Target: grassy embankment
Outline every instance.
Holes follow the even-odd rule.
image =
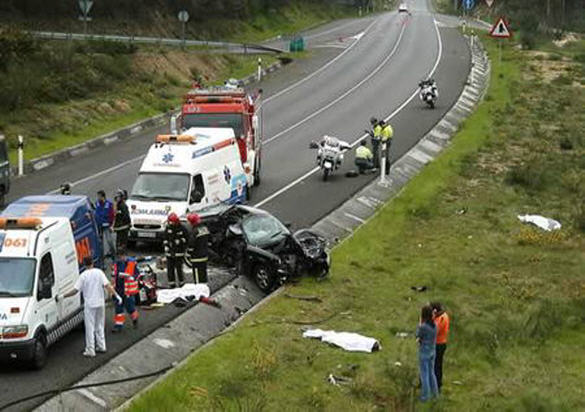
[[[321,303],[302,301],[280,295],[241,322],[239,326],[193,356],[185,365],[132,404],[131,410],[333,410],[405,410],[427,408],[418,403],[416,344],[412,336],[399,338],[397,332],[414,332],[421,306],[432,299],[442,301],[452,317],[451,337],[445,360],[445,385],[441,400],[431,410],[581,410],[585,408],[583,341],[585,314],[584,240],[585,216],[583,180],[585,176],[585,114],[574,109],[585,104],[582,84],[585,74],[583,64],[562,56],[565,51],[557,49],[555,54],[524,52],[505,45],[502,64],[493,59],[491,87],[485,101],[465,123],[443,155],[429,165],[371,221],[334,252],[331,278],[319,284],[309,279],[288,288],[293,294],[319,296]],[[383,349],[375,354],[353,354],[301,336],[301,327],[294,322],[315,322],[318,328],[357,332],[380,339]],[[550,234],[518,222],[517,214],[538,213],[562,221],[563,229]],[[338,387],[325,381],[329,373],[350,378],[352,383]],[[485,39],[491,54],[498,56],[494,41]],[[427,292],[417,293],[410,286],[427,285]]]
[[[11,160],[15,159],[16,136],[20,134],[26,138],[25,158],[30,159],[67,147],[165,111],[179,104],[181,96],[196,75],[203,75],[212,83],[221,83],[227,78],[241,78],[255,72],[258,57],[203,52],[199,47],[183,52],[175,48],[152,46],[137,46],[99,42],[36,42],[6,28],[1,34],[3,41],[0,52],[3,58],[0,68],[0,129],[7,137],[11,148]],[[258,41],[272,37],[279,33],[290,33],[342,15],[343,9],[295,2],[292,6],[266,16],[260,15],[247,22],[216,22],[211,26],[224,28],[222,34],[236,41]],[[263,64],[268,65],[277,60],[275,56],[263,55]]]

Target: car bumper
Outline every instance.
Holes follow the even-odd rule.
[[[150,242],[162,242],[164,238],[164,231],[153,231],[141,230],[131,229],[129,233],[129,240],[133,241]]]
[[[12,342],[7,341],[0,342],[0,361],[17,360],[29,360],[33,358],[34,350],[34,339],[29,340]]]

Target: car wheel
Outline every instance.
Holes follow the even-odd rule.
[[[30,362],[30,367],[35,370],[39,370],[43,368],[47,361],[47,350],[46,339],[43,333],[38,334],[34,341],[33,356]]]
[[[256,284],[263,292],[268,293],[272,290],[275,282],[275,277],[273,272],[270,267],[264,264],[259,264],[254,267],[253,273],[253,277]]]
[[[329,169],[325,168],[323,170],[323,181],[327,181],[329,176]]]

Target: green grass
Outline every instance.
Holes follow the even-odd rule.
[[[493,61],[490,91],[485,100],[463,126],[448,149],[411,181],[398,197],[387,204],[375,218],[334,251],[330,280],[318,283],[309,278],[287,287],[292,294],[319,295],[323,303],[305,302],[278,295],[237,327],[191,357],[187,363],[133,403],[131,410],[342,410],[505,410],[516,411],[581,410],[585,408],[583,378],[585,363],[581,349],[584,337],[585,281],[582,231],[585,227],[582,180],[585,175],[584,146],[585,115],[569,108],[585,104],[581,90],[528,77],[527,54],[505,46],[502,62]],[[421,306],[432,299],[442,301],[452,316],[451,340],[446,354],[445,383],[441,401],[425,407],[416,401],[417,364],[415,340],[396,338],[396,332],[414,331]],[[301,328],[292,321],[315,321],[334,315],[332,319],[316,326],[325,329],[352,331],[379,338],[383,351],[372,354],[353,354],[301,337]],[[539,213],[561,220],[563,231],[549,234],[522,225],[515,216],[522,213]],[[352,378],[351,385],[336,387],[326,383],[328,373]],[[572,138],[572,149],[561,149],[560,138]],[[428,292],[416,293],[409,287],[427,285]],[[498,55],[494,43],[486,39],[491,55]]]

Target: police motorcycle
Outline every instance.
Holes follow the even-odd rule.
[[[433,79],[421,80],[418,85],[420,90],[419,92],[419,96],[422,102],[426,103],[432,110],[435,106],[435,103],[439,96],[438,89],[436,83]]]
[[[331,173],[340,168],[343,162],[344,157],[343,153],[352,147],[346,142],[334,137],[325,135],[322,140],[318,143],[314,141],[310,143],[310,149],[318,149],[316,161],[323,173],[323,180],[326,181]]]

